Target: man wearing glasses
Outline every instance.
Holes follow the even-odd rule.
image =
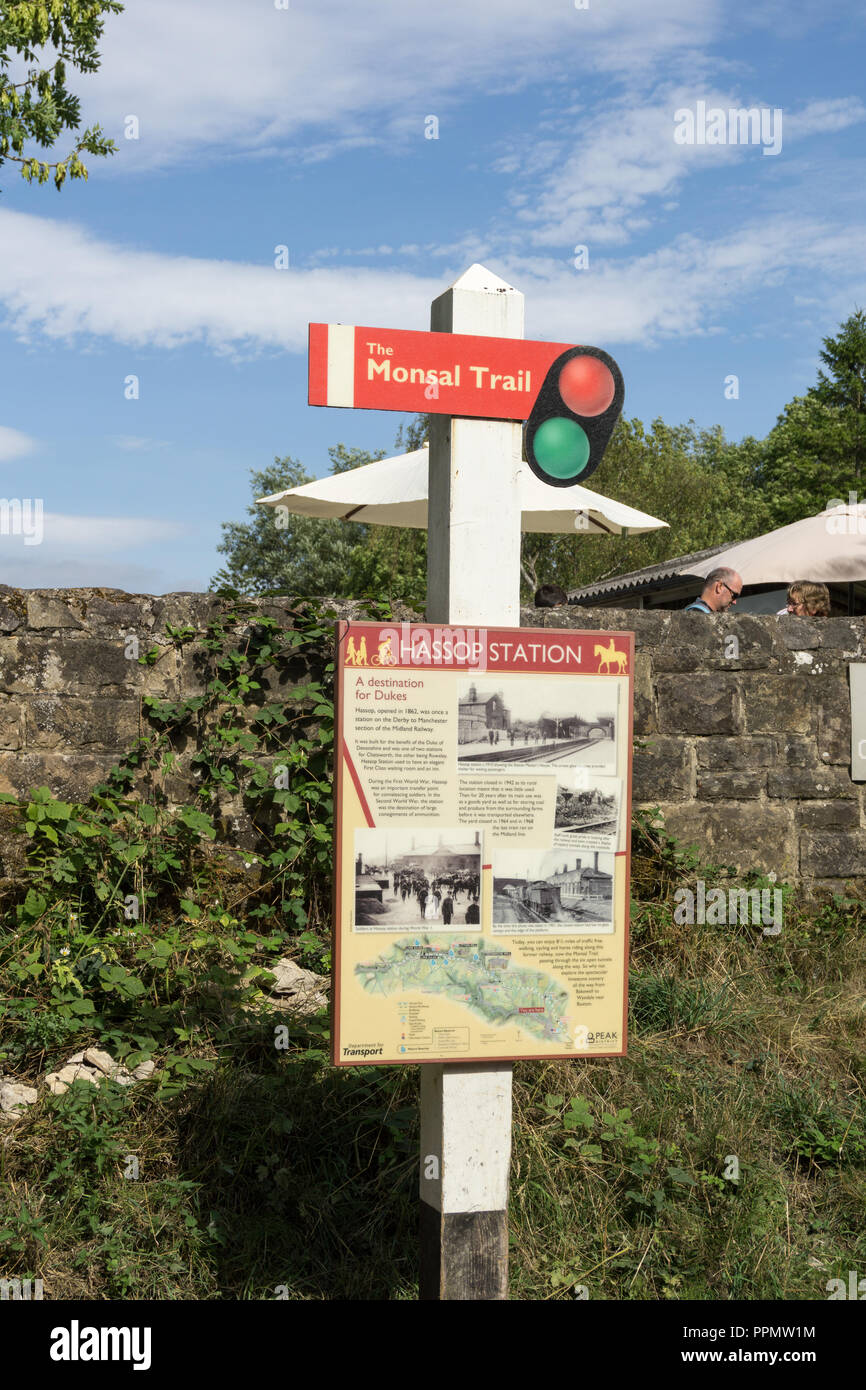
[[[743,584],[741,576],[735,571],[724,566],[711,571],[706,578],[704,587],[700,597],[686,607],[685,611],[694,611],[706,614],[713,614],[723,611],[736,602],[742,590]]]

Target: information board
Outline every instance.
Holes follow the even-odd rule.
[[[626,1049],[627,969],[634,638],[632,633],[341,622],[338,626],[337,696],[333,1058],[337,1065],[380,1064],[623,1055]]]

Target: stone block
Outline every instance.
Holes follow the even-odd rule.
[[[811,878],[801,879],[801,888],[807,898],[814,902],[830,902],[835,896],[862,900],[866,899],[866,878],[833,879]]]
[[[83,1061],[108,1076],[112,1076],[118,1069],[118,1064],[107,1052],[91,1047],[84,1052]]]
[[[822,761],[834,764],[850,765],[851,751],[851,703],[846,671],[845,675],[817,679],[812,689],[818,716],[817,739],[817,750]]]
[[[154,633],[153,605],[160,600],[146,596],[131,596],[119,590],[92,590],[85,601],[84,610],[86,626],[93,635],[116,641],[131,634],[138,636],[142,645],[149,642]]]
[[[850,800],[838,800],[825,802],[817,801],[806,802],[796,807],[797,824],[804,829],[848,829],[860,826],[860,807],[857,801]]]
[[[786,675],[758,674],[743,684],[743,707],[745,730],[749,733],[784,733],[809,734],[814,732],[817,718],[813,705],[812,683],[807,676],[794,674]]]
[[[687,803],[662,806],[667,832],[682,845],[695,845],[705,865],[720,866],[730,865],[739,870],[755,869],[765,872],[775,872],[780,880],[790,878],[797,873],[797,846],[792,813],[788,808],[771,806],[764,802],[748,802],[735,807],[728,807],[695,801]]]
[[[66,1065],[56,1072],[46,1074],[45,1079],[46,1085],[51,1092],[58,1095],[63,1094],[75,1080],[85,1081],[91,1084],[97,1084],[94,1072],[83,1064],[77,1065]]]
[[[653,653],[655,673],[670,672],[693,672],[706,670],[712,659],[723,654],[719,629],[715,621],[700,613],[672,612],[664,640]]]
[[[683,740],[655,736],[642,747],[635,749],[633,763],[633,801],[641,803],[651,803],[680,800],[691,796],[691,759],[689,747]]]
[[[166,625],[178,628],[193,627],[197,634],[203,634],[209,623],[222,613],[232,612],[232,602],[214,595],[191,592],[178,592],[152,598],[153,627],[155,632],[164,633]]]
[[[18,749],[21,744],[21,716],[18,702],[7,697],[0,697],[0,748],[10,750]]]
[[[737,688],[732,677],[726,678],[720,674],[702,674],[693,672],[688,680],[672,675],[659,677],[656,684],[658,705],[658,721],[660,732],[668,734],[702,735],[739,733],[736,703]]]
[[[826,651],[828,655],[835,652],[843,660],[857,660],[864,649],[864,640],[866,633],[862,619],[840,616],[822,619],[800,620],[814,623],[819,637],[822,654]]]
[[[793,767],[817,767],[819,760],[817,754],[817,744],[815,738],[789,734],[780,736],[777,741],[778,751],[778,765]]]
[[[823,878],[845,878],[866,875],[866,830],[816,831],[801,831],[800,838],[800,869],[803,874]]]
[[[204,694],[207,683],[212,677],[206,666],[211,654],[201,643],[193,642],[182,648],[180,655],[180,671],[179,678],[181,698],[185,699]]]
[[[833,798],[857,798],[857,789],[847,772],[840,768],[822,765],[815,768],[783,768],[769,771],[767,789],[769,797],[796,800],[821,800]]]
[[[697,775],[697,795],[700,800],[722,801],[752,800],[758,798],[764,790],[767,774],[765,770],[757,770],[752,773],[731,771],[718,773],[699,771]]]
[[[635,654],[634,688],[634,733],[638,738],[658,732],[652,681],[652,664],[650,654],[642,651]]]
[[[12,694],[28,694],[42,692],[108,696],[134,692],[170,697],[176,693],[176,659],[173,651],[169,651],[165,659],[151,667],[141,665],[135,660],[125,658],[123,642],[101,641],[85,637],[62,639],[27,635],[0,641],[0,691]]]
[[[22,601],[10,603],[4,597],[0,599],[0,634],[10,634],[23,626],[26,620],[26,603]]]
[[[785,614],[778,621],[778,634],[784,647],[791,651],[817,650],[821,644],[820,628],[824,620],[801,618]]]
[[[27,846],[29,842],[26,835],[21,834],[21,822],[18,807],[10,803],[2,803],[0,807],[0,878],[23,880],[27,874]]]
[[[51,749],[70,750],[82,748],[126,752],[139,736],[139,703],[133,700],[101,699],[84,700],[76,697],[37,697],[26,700],[26,742],[28,749]],[[145,735],[148,727],[143,723],[142,731]]]
[[[635,651],[655,652],[665,641],[667,629],[671,616],[669,611],[644,611],[637,609],[620,609],[571,605],[550,610],[521,608],[521,625],[594,632],[603,631],[635,633]]]
[[[0,752],[0,791],[13,794],[20,798],[26,797],[35,787],[48,786],[56,798],[73,801],[86,801],[93,787],[104,780],[117,759],[109,755],[70,754],[25,752],[7,753]]]
[[[58,630],[67,629],[82,630],[85,626],[83,620],[83,606],[79,597],[67,591],[35,590],[27,594],[27,627],[32,630]]]
[[[715,640],[708,643],[706,665],[713,669],[726,670],[751,670],[775,667],[783,653],[783,649],[774,630],[768,626],[765,620],[749,614],[737,614],[729,611],[721,617],[711,620]]]
[[[695,740],[696,759],[698,769],[715,773],[742,772],[774,765],[777,757],[775,741],[769,737],[721,737],[717,738],[700,738]]]
[[[38,1098],[38,1091],[34,1088],[7,1078],[0,1077],[0,1111],[5,1115],[10,1115],[16,1118],[21,1116],[27,1106],[35,1104]]]

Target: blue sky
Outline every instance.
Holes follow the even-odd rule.
[[[314,475],[327,473],[329,444],[392,450],[400,415],[306,406],[306,325],[314,320],[427,329],[430,300],[477,260],[526,293],[526,336],[597,344],[616,355],[625,376],[626,415],[723,425],[730,438],[766,433],[787,401],[814,382],[821,340],[866,299],[866,105],[863,98],[864,12],[859,0],[829,0],[819,6],[687,0],[513,0],[288,0],[127,0],[125,13],[106,19],[100,72],[76,80],[86,124],[98,120],[120,148],[114,158],[90,161],[88,183],[29,186],[9,164],[0,169],[0,494],[43,500],[43,542],[0,534],[2,582],[27,588],[103,585],[150,593],[206,589],[219,564],[220,522],[245,519],[251,470],[291,453]],[[781,110],[781,150],[765,154],[761,143],[678,144],[675,112],[719,107]],[[278,245],[289,246],[289,270],[273,267]],[[139,399],[123,396],[129,374],[140,377]],[[739,399],[724,398],[727,375],[739,378]],[[576,245],[588,247],[589,267],[573,266]],[[424,138],[429,115],[438,117],[438,139]],[[138,118],[138,139],[124,138],[128,116]]]

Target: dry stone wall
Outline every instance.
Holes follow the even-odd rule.
[[[633,800],[636,806],[660,806],[669,832],[679,841],[698,845],[705,862],[775,872],[779,878],[846,892],[866,889],[866,822],[864,818],[864,785],[851,781],[849,663],[866,661],[866,618],[799,619],[741,614],[711,617],[697,613],[573,608],[547,611],[524,610],[523,621],[542,626],[635,631],[636,645]]]
[[[866,889],[866,828],[862,786],[851,781],[848,663],[866,660],[866,618],[804,619],[568,608],[522,611],[523,625],[635,631],[636,637],[634,803],[662,808],[669,832],[681,841],[697,844],[707,862],[774,871],[779,877],[847,891]],[[177,647],[165,633],[166,625],[203,631],[231,602],[208,594],[134,595],[103,589],[24,591],[0,586],[0,790],[21,796],[40,784],[67,799],[82,799],[147,727],[140,705],[144,694],[180,701],[201,692],[201,643]],[[291,599],[259,600],[256,609],[290,623]],[[161,648],[160,660],[148,667],[129,656],[133,636],[142,654],[155,644]],[[179,802],[187,789],[182,761],[168,792]],[[333,603],[334,616],[357,616],[357,604]],[[265,698],[279,698],[277,675]],[[8,853],[0,835],[0,856]]]

